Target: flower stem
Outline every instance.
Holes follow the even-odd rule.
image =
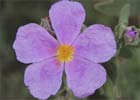
[[[76,98],[68,87],[67,85],[66,78],[66,74],[64,73],[63,79],[63,83],[66,90],[66,92],[65,99],[68,100],[87,100],[87,98],[81,99]]]
[[[89,100],[86,98],[80,99],[76,98],[68,87],[67,84],[66,79],[66,75],[64,72],[62,80],[63,82],[62,86],[63,86],[61,90],[59,92],[55,97],[54,100]],[[50,100],[51,100],[51,99],[50,98]]]

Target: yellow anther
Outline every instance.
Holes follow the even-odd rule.
[[[73,57],[74,52],[74,48],[72,46],[68,45],[60,45],[57,50],[57,57],[60,62],[64,62],[62,61],[66,62],[71,61]]]

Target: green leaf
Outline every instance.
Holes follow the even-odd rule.
[[[115,34],[118,40],[119,39],[120,40],[123,36],[123,34],[126,28],[126,25],[122,23],[118,24],[115,28]]]
[[[114,16],[115,17],[119,15],[120,11],[121,8],[126,4],[130,4],[132,8],[131,9],[131,17],[134,16],[138,16],[139,12],[140,14],[139,9],[139,4],[140,4],[139,0],[90,0],[93,1],[93,5],[94,9],[96,9],[99,13],[104,14],[110,16]]]
[[[112,83],[112,81],[108,78],[107,82],[106,83],[103,88],[104,88],[105,92],[105,96],[106,95],[108,99],[106,100],[118,100],[117,97],[119,97],[119,93],[118,89],[116,85]]]
[[[116,61],[115,65],[116,64],[118,72],[117,70],[117,77],[116,84],[118,88],[121,93],[121,98],[125,98],[124,97],[127,99],[134,100],[140,100],[140,99],[136,99],[136,97],[138,98],[140,97],[137,97],[139,93],[139,91],[140,87],[139,89],[140,80],[139,75],[140,77],[140,48],[132,48],[134,47],[130,48],[131,52],[133,56],[132,55],[131,59],[121,58],[123,57],[117,57]]]
[[[128,21],[130,13],[130,5],[129,4],[125,4],[122,8],[120,12],[119,20],[118,24],[115,28],[115,34],[118,40],[119,38],[119,40],[122,39],[123,35],[123,34],[128,24]]]
[[[131,5],[127,4],[125,5],[124,5],[120,12],[119,23],[119,24],[123,24],[128,25],[128,21],[130,13],[130,6]]]
[[[117,76],[117,68],[114,62],[113,61],[109,61],[109,62],[103,64],[103,65],[105,68],[109,77],[113,84],[114,83],[115,83]]]
[[[124,47],[120,49],[120,51],[119,56],[125,58],[129,59],[133,56],[131,50],[130,51],[129,47]]]

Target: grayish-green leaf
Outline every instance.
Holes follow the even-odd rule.
[[[130,4],[125,4],[127,5],[123,5],[125,6],[121,9],[120,14],[119,20],[119,24],[123,24],[128,25],[128,21],[130,13]]]

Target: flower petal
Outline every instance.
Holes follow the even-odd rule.
[[[116,44],[114,36],[112,31],[109,27],[103,26],[105,25],[96,24],[91,26],[86,29],[85,30],[78,38],[75,42],[74,44],[75,48],[75,54],[81,56],[83,58],[89,59],[90,60],[96,63],[100,63],[105,62],[112,58],[116,52]]]
[[[67,82],[69,87],[73,92],[75,96],[79,98],[83,98],[88,96],[94,93],[96,89],[100,88],[105,82],[106,80],[106,72],[105,70],[101,65],[93,63],[87,60],[80,58],[75,58],[74,60],[66,64],[66,68]]]
[[[61,43],[70,44],[76,37],[80,32],[81,30],[82,25],[85,19],[85,11],[83,7],[80,3],[71,1],[64,0],[59,2],[58,2],[53,5],[50,10],[49,13],[52,24],[52,26],[56,34],[58,39]]]
[[[58,60],[54,59],[50,59],[50,60],[32,64],[29,66],[27,68],[25,72],[24,81],[25,85],[28,86],[28,90],[29,89],[31,94],[35,97],[41,99],[47,99],[49,96],[54,95],[56,94],[60,87],[62,82],[62,77],[64,66],[65,65],[56,61]]]
[[[25,25],[20,27],[17,32],[16,40],[14,41],[13,48],[15,49],[16,55],[18,60],[24,63],[30,63],[39,61],[50,57],[55,56],[57,46],[57,42],[44,28],[39,25],[32,23]]]

